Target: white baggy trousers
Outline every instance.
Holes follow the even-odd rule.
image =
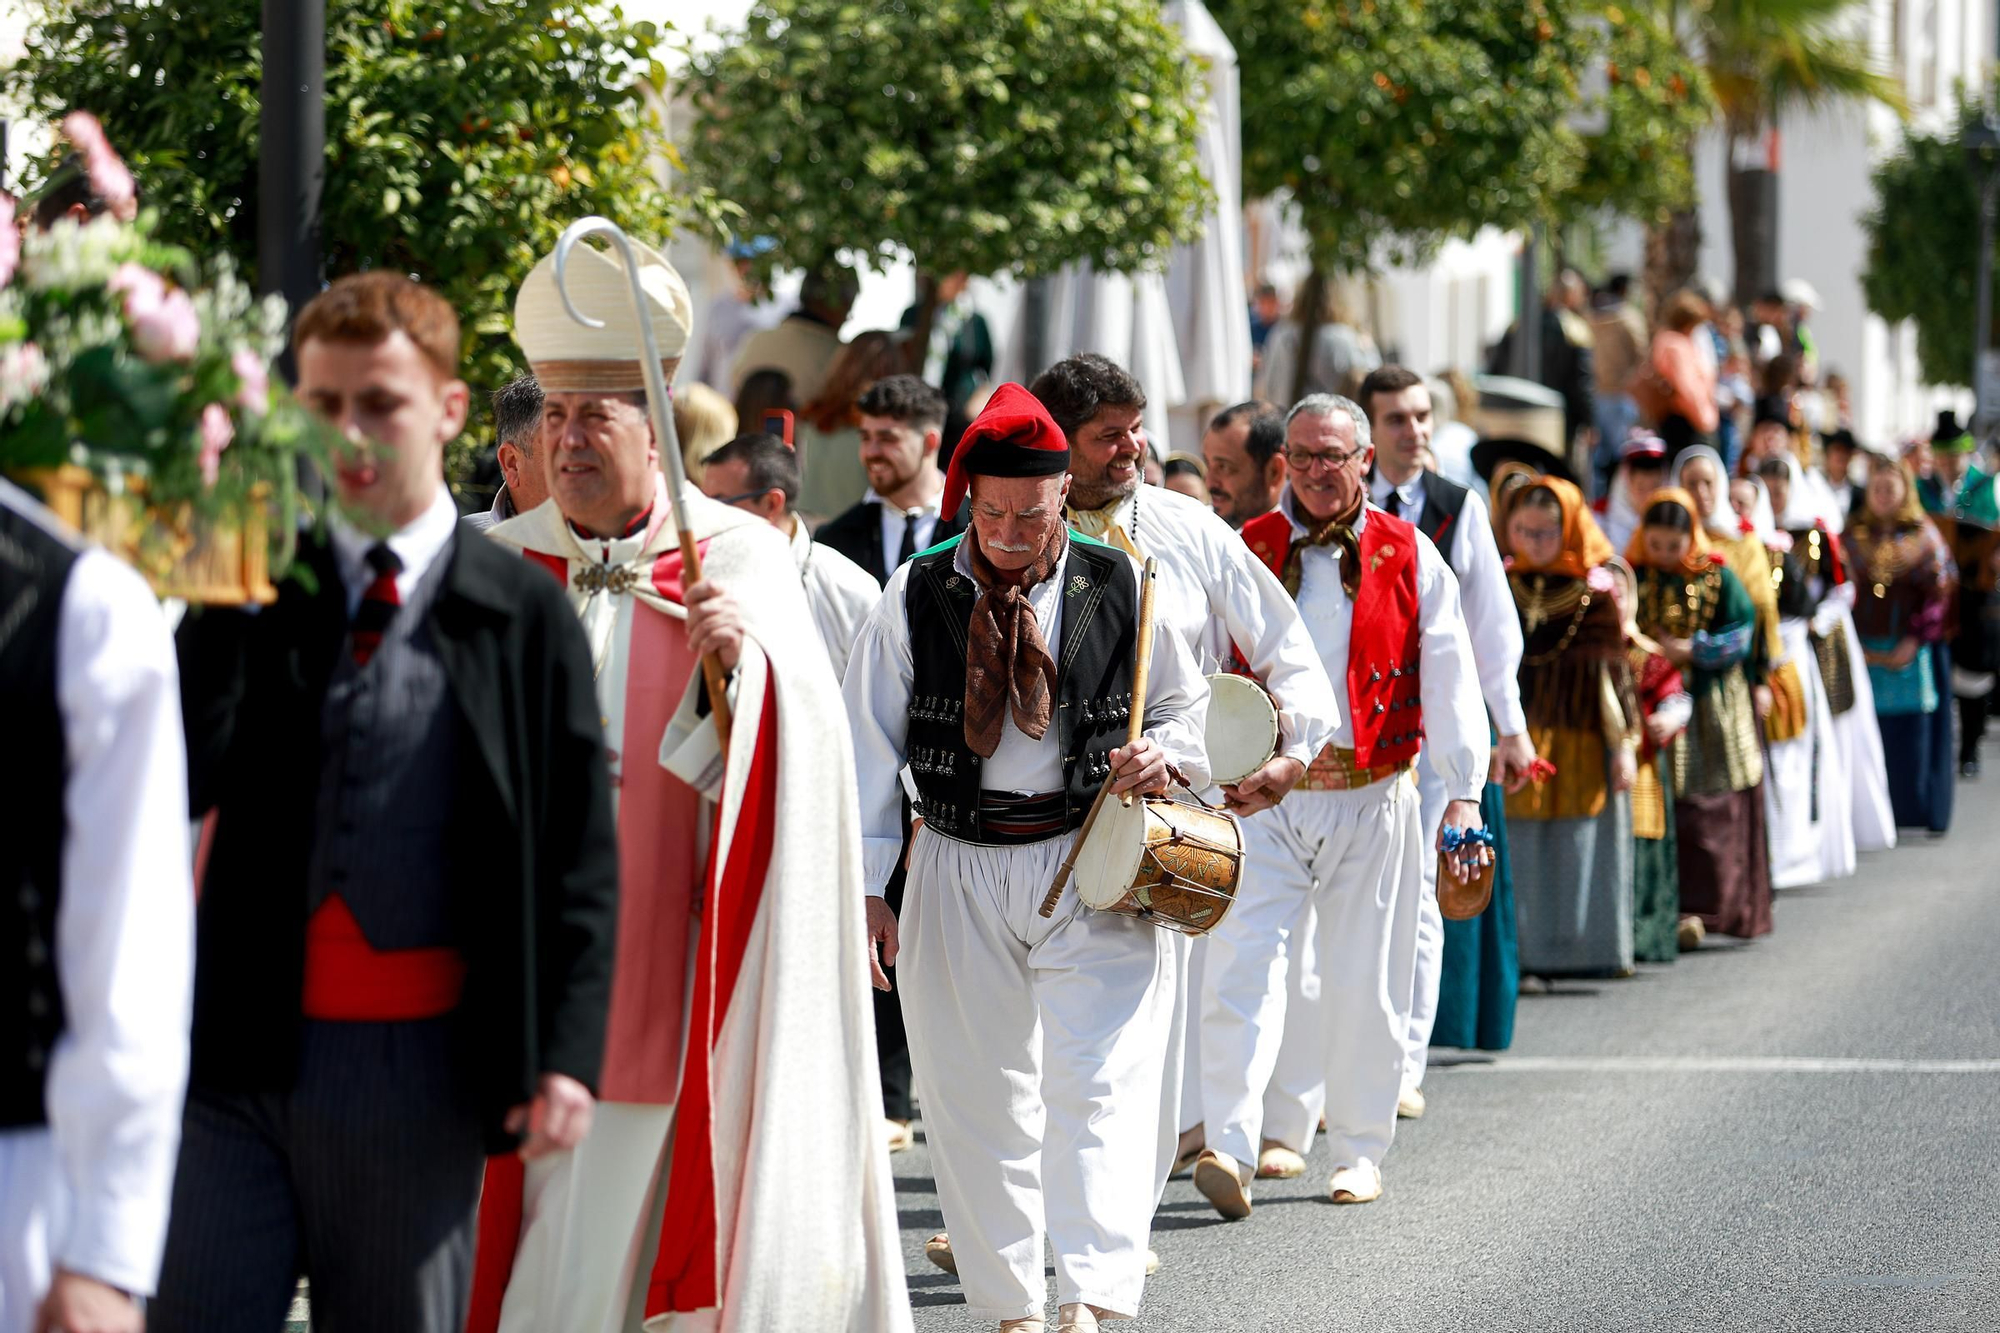
[[[1419,797],[1407,772],[1352,792],[1293,792],[1281,806],[1246,821],[1251,894],[1240,899],[1210,937],[1204,975],[1201,1061],[1207,1146],[1245,1165],[1255,1165],[1262,1130],[1264,1098],[1287,1026],[1321,1058],[1329,1148],[1334,1167],[1381,1165],[1394,1133],[1406,1059],[1422,882]],[[1316,1005],[1302,991],[1287,995],[1290,957],[1307,902],[1317,911],[1312,946],[1320,983]]]
[[[1125,1317],[1137,1314],[1145,1282],[1145,1252],[1156,1195],[1155,1176],[1177,963],[1166,932],[1139,920],[1084,909],[1068,887],[1052,918],[1038,912],[1071,837],[1006,848],[965,844],[925,829],[916,834],[901,921],[898,973],[914,1075],[940,1197],[970,1315],[999,1321],[1039,1314],[1045,1310],[1044,1235],[1055,1253],[1058,1304],[1084,1302]]]

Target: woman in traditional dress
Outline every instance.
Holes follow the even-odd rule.
[[[1691,495],[1675,487],[1655,494],[1627,556],[1638,577],[1637,628],[1657,644],[1662,655],[1684,671],[1695,709],[1687,729],[1669,748],[1682,913],[1681,946],[1694,948],[1709,931],[1750,938],[1771,930],[1771,897],[1759,730],[1751,694],[1762,682],[1755,607],[1721,553],[1711,549]]]
[[[1948,698],[1949,648],[1945,640],[1955,572],[1942,539],[1923,513],[1914,478],[1904,464],[1877,459],[1870,476],[1863,510],[1850,516],[1843,538],[1849,568],[1858,587],[1855,617],[1880,730],[1896,824],[1941,833],[1948,830],[1952,807],[1951,724],[1944,700]]]
[[[1545,477],[1496,492],[1496,525],[1525,639],[1519,679],[1535,753],[1553,762],[1554,775],[1506,797],[1522,971],[1530,975],[1630,975],[1633,966],[1631,788],[1636,766],[1639,719],[1607,562],[1615,554],[1598,528],[1580,491],[1566,481]]]
[[[1803,729],[1803,690],[1795,669],[1775,670],[1782,657],[1782,640],[1768,548],[1753,521],[1739,518],[1727,501],[1728,472],[1719,453],[1703,444],[1684,451],[1674,462],[1670,484],[1683,490],[1693,501],[1698,522],[1704,527],[1710,548],[1719,554],[1742,585],[1755,611],[1758,629],[1753,645],[1755,679],[1762,682],[1753,692],[1754,710],[1770,741],[1788,739]]]
[[[1685,728],[1693,712],[1693,700],[1684,687],[1683,674],[1636,625],[1637,588],[1634,570],[1622,557],[1608,565],[1614,576],[1613,587],[1643,726],[1636,775],[1630,795],[1633,833],[1634,954],[1636,962],[1673,963],[1679,954],[1680,899],[1673,817],[1672,774],[1663,767],[1666,750]]]

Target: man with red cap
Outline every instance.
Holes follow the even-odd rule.
[[[1002,385],[966,433],[951,463],[941,509],[947,519],[970,499],[969,531],[901,565],[855,644],[845,687],[860,777],[864,872],[873,942],[901,969],[904,1014],[944,1212],[970,1308],[1015,1333],[1044,1330],[1043,1235],[1055,1250],[1060,1330],[1092,1330],[1100,1319],[1134,1316],[1142,1293],[1175,974],[1169,934],[1133,918],[1088,910],[1068,888],[1050,917],[1038,910],[1095,795],[1109,776],[1113,792],[1162,792],[1172,780],[1207,785],[1201,733],[1207,689],[1178,634],[1154,636],[1141,740],[1127,744],[1139,616],[1139,571],[1131,556],[1067,530],[1062,517],[1069,488],[1067,439],[1040,403],[1018,385]],[[879,897],[902,850],[900,772],[913,773],[918,812],[901,923]]]

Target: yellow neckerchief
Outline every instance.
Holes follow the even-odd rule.
[[[1069,525],[1082,534],[1123,550],[1134,558],[1143,561],[1144,556],[1123,526],[1115,520],[1117,512],[1129,497],[1121,497],[1100,508],[1087,510],[1071,507],[1069,511]]]

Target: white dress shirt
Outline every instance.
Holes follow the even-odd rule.
[[[940,518],[940,496],[920,505],[904,508],[893,505],[871,487],[864,495],[863,503],[873,503],[880,506],[883,564],[885,571],[893,572],[902,547],[907,521],[913,516],[916,521],[914,552],[922,552],[934,544],[934,538]]]
[[[870,895],[881,895],[903,850],[901,772],[905,766],[907,731],[914,667],[907,603],[908,564],[896,570],[856,641],[844,685],[860,781],[864,882]],[[1145,734],[1160,745],[1194,790],[1208,785],[1207,761],[1202,737],[1208,686],[1178,634],[1156,634],[1145,703]],[[980,765],[984,790],[1043,794],[1061,789],[1064,781],[1057,724],[1053,720],[1042,740],[1032,740],[1016,727],[1009,709],[994,753]],[[1049,653],[1060,661],[1062,590],[1067,581],[1068,551],[1048,577],[1027,592]],[[955,553],[955,569],[972,578],[969,553],[962,542]],[[943,635],[943,625],[926,631]]]
[[[1417,532],[1420,683],[1425,754],[1453,799],[1479,800],[1485,784],[1491,748],[1485,709],[1480,698],[1473,648],[1462,616],[1457,579],[1429,539]],[[1303,553],[1297,606],[1330,677],[1346,683],[1353,604],[1340,581],[1337,545],[1307,547]],[[1330,739],[1335,746],[1352,749],[1355,738],[1345,710]],[[1288,489],[1279,507],[1291,524],[1295,542],[1309,533],[1293,513]],[[1368,507],[1354,526],[1357,536],[1364,531],[1373,508]]]
[[[825,646],[836,680],[844,677],[854,639],[883,593],[873,577],[845,556],[828,546],[813,541],[803,521],[795,521],[790,545],[820,637]]]
[[[153,1291],[164,1243],[187,1072],[193,962],[193,898],[188,840],[186,770],[176,659],[166,623],[154,594],[131,568],[94,546],[81,552],[64,587],[56,637],[57,695],[69,771],[63,778],[65,818],[55,950],[66,1024],[51,1054],[46,1085],[48,1127],[0,1132],[0,1180],[47,1182],[36,1198],[0,1190],[10,1238],[39,1230],[46,1263],[140,1295]],[[68,540],[22,493],[0,481],[0,501]],[[10,1308],[33,1293],[0,1290],[0,1325],[33,1311]]]
[[[1278,704],[1281,732],[1279,754],[1309,765],[1328,741],[1340,716],[1340,692],[1328,677],[1290,595],[1234,529],[1199,500],[1147,484],[1119,504],[1112,517],[1140,551],[1160,562],[1155,612],[1157,625],[1180,636],[1203,673],[1228,669],[1234,644]]]
[[[384,540],[403,565],[395,580],[400,600],[407,602],[426,572],[447,548],[458,523],[458,513],[447,488],[441,480],[431,504],[414,521],[383,538],[365,533],[336,509],[329,522],[333,549],[345,590],[350,618],[355,613],[366,590],[376,577],[366,553]]]
[[[1468,493],[1463,508],[1448,533],[1448,562],[1459,583],[1463,616],[1473,645],[1482,697],[1495,728],[1503,736],[1521,735],[1527,726],[1517,675],[1525,648],[1517,611],[1494,535],[1489,511],[1477,493]],[[1426,503],[1420,473],[1400,486],[1393,486],[1378,472],[1370,488],[1376,505],[1413,524],[1420,522]]]

